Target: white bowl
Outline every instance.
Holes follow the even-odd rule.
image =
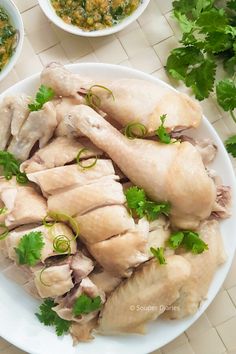
[[[12,69],[16,63],[20,55],[22,49],[24,37],[24,28],[22,18],[20,13],[18,9],[12,0],[0,0],[0,7],[1,7],[6,11],[9,16],[10,20],[10,22],[17,31],[17,40],[16,47],[8,63],[4,67],[0,73],[0,81],[7,76]]]
[[[221,230],[227,258],[226,262],[217,270],[213,279],[206,298],[203,302],[195,315],[179,320],[169,320],[159,319],[149,325],[146,335],[106,336],[96,336],[94,341],[87,343],[81,343],[73,348],[71,336],[67,335],[61,338],[57,338],[54,330],[41,324],[34,314],[37,310],[40,302],[27,295],[21,287],[8,279],[0,272],[0,336],[29,353],[34,354],[113,354],[146,354],[163,346],[178,336],[197,320],[210,304],[223,284],[232,262],[236,246],[236,206],[235,202],[236,190],[235,175],[230,160],[221,140],[208,120],[204,117],[200,127],[196,130],[192,130],[191,135],[197,138],[210,138],[218,146],[218,153],[213,163],[210,167],[216,170],[222,178],[224,184],[231,186],[233,202],[232,217],[221,222]],[[71,71],[87,77],[93,77],[98,84],[100,79],[134,78],[147,80],[165,87],[170,87],[165,83],[154,77],[132,69],[114,65],[94,63],[90,64],[75,64],[67,66]],[[38,74],[14,85],[0,96],[0,103],[4,96],[22,92],[34,96],[40,84],[40,78]]]
[[[127,17],[119,23],[111,27],[105,29],[93,31],[86,31],[76,26],[65,23],[56,13],[52,5],[50,0],[38,0],[39,5],[45,14],[55,25],[68,32],[76,35],[88,37],[96,37],[109,35],[117,32],[122,30],[136,20],[144,11],[149,4],[150,0],[141,0],[141,3],[135,11],[131,15]]]

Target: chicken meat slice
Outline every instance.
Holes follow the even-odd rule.
[[[85,278],[93,271],[94,267],[94,263],[89,257],[85,256],[82,252],[78,251],[77,252],[77,253],[71,257],[71,259],[70,266],[73,271],[73,278],[75,283],[79,283],[83,278]]]
[[[0,105],[0,114],[1,118],[0,131],[0,150],[5,150],[9,141],[11,134],[11,125],[12,113],[9,105],[6,96],[6,98],[4,98]]]
[[[44,105],[42,110],[31,112],[21,128],[19,132],[12,140],[7,150],[12,153],[18,160],[25,161],[29,156],[31,151],[35,144],[35,143],[39,142],[39,147],[41,148],[45,146],[52,136],[57,125],[56,112],[52,102],[48,102]]]
[[[193,145],[187,142],[171,144],[168,145],[153,141],[140,139],[130,140],[113,127],[90,107],[81,105],[74,108],[66,118],[68,124],[76,130],[78,128],[97,146],[107,153],[134,185],[143,188],[149,197],[155,201],[169,201],[171,204],[171,220],[174,225],[180,228],[189,229],[197,228],[201,220],[208,218],[211,213],[216,197],[216,189],[214,183],[207,173],[199,153]]]
[[[97,324],[97,318],[94,318],[89,321],[85,323],[81,324],[82,323],[73,322],[69,330],[73,340],[73,344],[74,346],[78,344],[80,342],[86,342],[91,340],[94,339],[93,334],[92,336],[92,331],[96,328]]]
[[[78,99],[78,92],[81,87],[89,88],[92,83],[90,79],[81,77],[79,74],[74,74],[66,69],[59,63],[51,63],[42,71],[41,76],[41,83],[53,89],[57,96],[63,96],[61,97],[70,96],[74,96]]]
[[[161,216],[156,220],[152,221],[149,226],[148,243],[147,248],[148,246],[148,251],[151,247],[155,248],[164,247],[166,246],[166,243],[170,236],[169,222],[166,217],[162,216]],[[149,256],[153,256],[151,252],[149,251]]]
[[[122,185],[109,176],[98,179],[93,183],[87,185],[75,187],[67,191],[56,194],[49,196],[48,201],[48,211],[56,211],[60,210],[60,212],[73,216],[77,215],[81,215],[99,207],[117,204],[125,204],[125,197],[123,191]]]
[[[83,158],[88,158],[100,155],[103,153],[98,149],[87,142],[84,143],[79,141],[72,138],[64,137],[58,137],[53,140],[47,145],[43,148],[38,150],[30,159],[26,161],[21,164],[21,171],[27,173],[31,173],[53,168],[63,166],[75,160],[79,152],[83,149],[87,149],[83,154]]]
[[[83,241],[89,244],[93,244],[107,239],[115,235],[117,235],[126,231],[134,229],[135,225],[133,218],[131,217],[126,208],[122,205],[112,205],[95,209],[83,215],[74,217],[79,227],[80,232],[80,236]]]
[[[77,249],[76,241],[74,235],[69,227],[62,223],[57,223],[51,228],[43,226],[45,225],[37,226],[22,226],[11,231],[8,236],[6,240],[6,247],[8,254],[9,258],[16,262],[18,261],[18,257],[15,251],[19,244],[19,243],[23,236],[32,232],[40,232],[43,238],[44,245],[41,251],[41,256],[38,262],[44,263],[47,258],[53,256],[57,256],[63,254],[75,254]],[[62,237],[70,242],[70,248],[63,253],[59,253],[55,250],[54,245],[54,240],[58,237]]]
[[[53,89],[58,95],[65,96],[78,96],[78,92],[84,92],[93,85],[101,84],[113,92],[113,97],[108,91],[96,86],[92,87],[92,92],[100,98],[101,104],[99,109],[106,113],[108,117],[116,121],[123,126],[134,121],[139,122],[145,125],[149,133],[153,133],[161,124],[160,115],[167,114],[165,125],[170,131],[174,130],[190,128],[196,128],[200,123],[202,116],[202,111],[200,105],[195,101],[186,95],[175,91],[158,83],[153,83],[149,81],[134,79],[118,79],[111,81],[98,80],[94,81],[76,74],[73,74],[62,66],[56,64],[52,64],[44,70],[41,77],[42,82]]]
[[[21,225],[38,222],[41,222],[45,216],[47,212],[47,206],[46,201],[33,187],[29,185],[25,186],[20,185],[16,183],[15,178],[10,181],[0,182],[0,198],[3,203],[7,209],[7,211],[4,215],[5,223],[7,227],[12,228]]]
[[[2,269],[2,274],[7,278],[16,283],[20,285],[25,285],[33,279],[33,273],[30,269],[30,268],[26,266],[22,266],[15,263],[11,263],[10,265],[3,270]]]
[[[61,295],[65,294],[72,289],[74,285],[72,279],[72,275],[71,277],[72,271],[67,263],[64,265],[52,266],[47,268],[43,268],[35,272],[35,276],[34,281],[38,292],[41,298],[46,298],[50,297],[54,298]]]
[[[122,276],[126,277],[131,275],[133,268],[146,261],[150,258],[149,255],[149,249],[147,248],[147,244],[149,228],[149,224],[145,219],[141,219],[138,224],[129,231],[109,239],[105,240],[92,244],[87,243],[87,247],[89,251],[92,255],[103,268],[108,271],[117,276]]]
[[[190,275],[190,265],[183,257],[176,255],[166,257],[167,265],[160,265],[155,259],[147,262],[139,269],[127,280],[121,283],[108,298],[103,309],[99,323],[98,331],[103,334],[126,333],[145,333],[145,329],[147,322],[154,320],[164,312],[166,307],[170,305],[178,299],[180,290]]]
[[[91,281],[89,277],[82,279],[80,284],[76,286],[64,297],[60,299],[58,305],[52,309],[63,319],[71,321],[72,320],[78,323],[82,324],[86,323],[92,319],[97,317],[99,310],[92,311],[88,314],[84,314],[79,316],[75,316],[72,311],[72,307],[78,297],[79,298],[82,294],[84,294],[92,298],[100,296],[102,305],[105,301],[105,295],[103,291],[97,288],[97,286]]]
[[[208,290],[214,275],[219,265],[223,263],[226,259],[223,242],[221,237],[219,224],[215,219],[210,221],[206,221],[201,224],[199,229],[199,233],[204,242],[208,244],[209,249],[198,255],[193,254],[189,252],[187,253],[181,253],[181,256],[191,264],[191,272],[190,276],[183,286],[180,291],[180,297],[173,304],[173,309],[177,308],[178,312],[168,308],[164,316],[171,319],[179,319],[189,315],[193,315],[198,309],[202,301],[206,298]]]
[[[99,272],[95,271],[90,274],[89,277],[92,282],[107,295],[109,294],[121,283],[122,279],[121,277],[117,276],[116,276],[110,272],[103,270]]]
[[[69,165],[32,173],[28,174],[27,176],[29,180],[39,185],[42,191],[45,196],[52,195],[67,190],[76,186],[83,186],[88,184],[93,183],[97,180],[105,176],[112,176],[112,178],[117,179],[117,177],[113,174],[115,173],[112,162],[111,160],[106,160],[98,159],[96,164],[93,168],[89,169],[84,169],[77,164]],[[94,163],[94,159],[88,159],[88,164]]]

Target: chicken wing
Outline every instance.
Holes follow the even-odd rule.
[[[224,248],[220,232],[219,223],[215,220],[203,222],[198,230],[201,237],[208,245],[209,249],[198,255],[195,255],[191,253],[182,253],[181,256],[185,258],[191,265],[191,272],[190,276],[180,291],[180,296],[173,305],[178,308],[178,311],[173,311],[172,309],[168,309],[164,315],[165,317],[173,319],[179,319],[189,315],[193,315],[197,311],[202,300],[206,297],[208,289],[218,266],[225,261],[225,255]]]
[[[29,180],[39,185],[44,195],[52,195],[56,193],[63,192],[63,189],[68,189],[72,187],[79,186],[83,186],[92,183],[97,180],[105,176],[112,176],[115,180],[117,177],[113,174],[115,173],[112,162],[111,160],[106,160],[98,159],[97,163],[93,168],[89,169],[83,169],[77,164],[59,167],[42,171],[37,172],[28,174],[27,176]],[[89,164],[93,163],[95,159],[91,159],[91,161],[87,160]]]
[[[12,114],[11,109],[8,102],[7,98],[4,98],[0,105],[0,115],[1,119],[0,130],[0,150],[4,150],[6,148],[10,138],[11,134],[11,124]]]
[[[63,166],[75,160],[80,150],[84,148],[89,149],[86,151],[84,151],[83,156],[85,158],[101,155],[103,153],[98,149],[87,142],[80,142],[72,138],[64,137],[58,137],[51,142],[43,148],[37,151],[30,159],[26,161],[21,164],[21,170],[27,173],[31,173],[53,168]]]
[[[31,112],[19,132],[12,140],[7,150],[12,153],[15,157],[22,161],[24,161],[28,158],[33,147],[38,140],[40,149],[45,146],[52,136],[57,125],[56,112],[53,103],[49,102],[44,105],[43,109],[39,111]]]
[[[117,204],[125,204],[125,197],[123,192],[122,185],[109,176],[100,178],[100,179],[99,180],[87,185],[75,187],[67,191],[56,194],[49,196],[48,201],[48,209],[51,211],[60,211],[71,216],[80,215],[99,207]]]
[[[81,105],[74,108],[66,118],[68,124],[76,130],[78,128],[97,146],[106,152],[133,184],[143,188],[149,197],[155,201],[169,201],[171,204],[171,219],[173,224],[180,228],[192,229],[197,227],[200,221],[206,219],[211,213],[216,197],[216,189],[214,183],[207,173],[199,153],[193,145],[187,142],[171,144],[164,144],[153,141],[138,139],[130,140],[124,136],[107,122],[98,114],[88,106]]]
[[[110,296],[106,302],[99,321],[98,331],[103,334],[126,333],[144,333],[146,323],[155,319],[165,311],[166,306],[168,306],[178,299],[180,290],[190,275],[190,265],[183,257],[175,255],[167,257],[167,265],[161,265],[155,260],[150,260],[139,269],[127,280],[121,283]]]

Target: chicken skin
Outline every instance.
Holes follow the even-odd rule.
[[[184,94],[176,92],[162,85],[154,84],[148,81],[133,79],[117,79],[113,81],[104,81],[99,80],[99,82],[81,76],[77,74],[73,74],[62,66],[58,64],[53,63],[43,70],[41,77],[41,82],[55,91],[58,96],[73,96],[77,98],[80,91],[84,92],[91,87],[93,92],[101,102],[98,110],[105,112],[109,118],[118,122],[122,127],[133,121],[139,122],[145,125],[150,135],[161,125],[160,116],[164,114],[168,114],[165,124],[169,131],[191,128],[196,128],[200,123],[202,116],[201,108],[199,104]],[[108,91],[98,87],[98,84],[105,86],[113,92],[113,97]],[[78,135],[81,132],[77,131]]]
[[[190,265],[183,257],[176,255],[170,256],[166,259],[167,265],[161,265],[155,260],[151,260],[146,263],[138,270],[126,281],[121,283],[108,298],[101,315],[99,323],[98,331],[103,334],[138,333],[145,333],[145,326],[148,321],[154,320],[164,312],[166,307],[170,305],[178,299],[180,290],[190,275]]]
[[[179,308],[177,312],[170,309],[164,314],[165,317],[173,319],[179,319],[189,315],[193,315],[198,309],[201,302],[206,297],[208,289],[218,266],[224,262],[226,257],[225,255],[224,248],[220,232],[219,224],[216,220],[206,221],[201,224],[198,232],[203,240],[208,244],[208,249],[201,254],[197,255],[189,252],[180,254],[191,264],[191,272],[190,276],[180,291],[180,296],[173,305]]]
[[[211,213],[216,197],[216,188],[213,181],[208,175],[206,171],[200,155],[196,148],[191,144],[187,142],[171,144],[166,145],[158,142],[147,140],[138,139],[130,140],[123,135],[113,127],[103,118],[88,106],[81,105],[74,108],[68,115],[66,119],[68,124],[75,129],[79,129],[97,146],[107,153],[134,185],[143,188],[149,197],[155,201],[169,201],[171,204],[171,218],[172,224],[180,228],[189,229],[197,228],[201,220],[206,219]]]

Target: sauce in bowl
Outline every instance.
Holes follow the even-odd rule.
[[[15,48],[17,35],[16,32],[15,28],[11,25],[8,15],[4,9],[0,7],[0,71],[3,71],[2,70],[9,61],[13,53]]]
[[[56,13],[65,23],[77,26],[82,29],[88,31],[100,30],[109,27],[111,27],[121,21],[126,17],[132,14],[137,8],[141,2],[141,0],[51,0],[52,5],[55,9]]]

